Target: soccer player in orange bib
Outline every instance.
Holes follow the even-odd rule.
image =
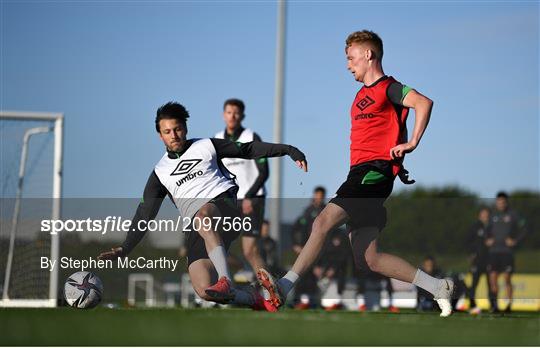
[[[395,177],[399,176],[404,183],[414,183],[408,179],[408,173],[403,166],[404,155],[416,149],[429,122],[433,102],[428,98],[384,73],[382,66],[383,46],[381,38],[374,32],[365,30],[350,34],[346,40],[347,67],[357,81],[364,84],[356,95],[351,107],[350,162],[350,171],[346,180],[337,191],[336,195],[314,221],[310,237],[289,272],[281,279],[275,282],[270,273],[261,268],[257,274],[259,282],[270,292],[271,300],[277,306],[281,306],[298,279],[314,263],[320,252],[329,231],[347,222],[356,267],[363,271],[371,270],[389,277],[411,283],[431,293],[441,309],[441,316],[445,317],[453,313],[450,301],[454,286],[452,280],[434,278],[400,258],[377,250],[377,239],[386,222],[386,210],[383,203],[391,193]],[[406,119],[410,108],[415,109],[415,122],[411,138],[407,139]]]

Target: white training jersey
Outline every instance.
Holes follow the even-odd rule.
[[[256,180],[259,175],[259,171],[256,164],[256,160],[251,159],[231,158],[223,158],[222,161],[228,170],[235,175],[239,189],[237,195],[237,199],[243,199]],[[236,142],[245,143],[250,142],[254,140],[254,132],[250,129],[245,128],[242,132]],[[256,196],[264,196],[266,192],[264,185],[257,191]],[[225,139],[225,131],[217,132],[214,138]]]
[[[154,170],[162,185],[167,189],[171,196],[182,217],[192,218],[202,206],[220,194],[236,186],[234,179],[227,170],[219,165],[215,147],[210,139],[195,139],[191,145],[180,157],[172,159],[166,153],[156,165]]]

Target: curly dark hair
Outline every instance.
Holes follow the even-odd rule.
[[[187,118],[189,118],[189,113],[184,106],[176,102],[171,101],[163,105],[158,108],[156,113],[155,124],[156,130],[159,134],[160,128],[159,124],[160,120],[165,119],[175,119],[179,121],[186,127]]]

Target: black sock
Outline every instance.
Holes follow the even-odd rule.
[[[476,303],[475,298],[471,298],[470,301],[470,308],[475,308],[477,306]]]
[[[497,298],[497,294],[490,291],[489,295],[489,299],[491,307],[492,310],[497,311],[498,309]]]

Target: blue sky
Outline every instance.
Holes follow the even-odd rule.
[[[1,1],[1,110],[65,112],[64,196],[69,197],[139,197],[149,174],[164,150],[152,125],[156,108],[168,100],[176,100],[186,105],[192,116],[188,124],[190,137],[209,137],[222,128],[222,102],[229,97],[241,97],[247,104],[245,125],[257,131],[264,140],[271,141],[274,93],[275,40],[277,6],[275,2],[201,2]],[[332,194],[338,188],[348,172],[349,107],[360,86],[345,68],[344,41],[350,32],[367,28],[380,34],[385,44],[384,68],[386,73],[435,100],[432,120],[419,148],[407,158],[406,165],[418,183],[427,186],[455,184],[489,198],[501,189],[539,189],[539,2],[348,2],[290,2],[288,6],[284,141],[302,149],[308,157],[311,172],[303,174],[289,160],[284,163],[284,197],[308,197],[315,185],[324,184]]]

